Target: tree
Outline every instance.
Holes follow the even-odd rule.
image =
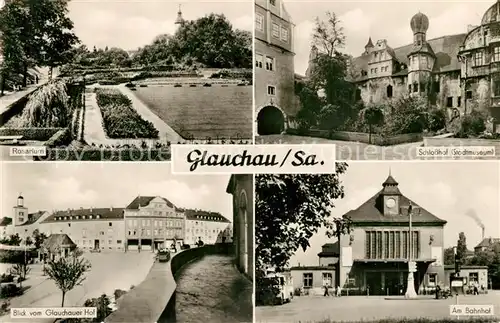
[[[35,229],[32,234],[34,241],[34,245],[37,250],[39,250],[47,237],[45,234],[46,233],[39,233],[41,232],[37,229]]]
[[[18,233],[17,233],[9,236],[8,241],[7,239],[6,244],[13,246],[20,246],[22,240]]]
[[[110,298],[105,294],[103,294],[99,297],[86,300],[84,304],[85,307],[95,307],[97,310],[97,317],[92,319],[89,319],[89,322],[103,322],[107,316],[109,316],[113,311],[111,307],[110,308],[111,303]]]
[[[448,248],[444,249],[444,265],[454,265],[455,259],[455,252],[453,247]]]
[[[373,132],[373,126],[377,126],[382,124],[384,120],[384,115],[383,110],[379,107],[375,106],[371,106],[364,109],[360,112],[362,120],[369,126],[369,141],[370,145],[372,143],[371,139],[371,135]]]
[[[459,259],[462,264],[464,264],[467,255],[467,251],[466,238],[464,232],[460,232],[459,234],[459,238],[457,242],[457,251],[456,251],[458,259]]]
[[[90,262],[82,257],[78,257],[74,255],[70,255],[69,257],[61,257],[56,260],[50,260],[44,270],[45,274],[54,281],[62,293],[62,298],[61,307],[64,307],[64,304],[66,293],[70,291],[75,287],[81,284],[85,279],[85,273],[89,271],[91,267]]]
[[[33,245],[34,242],[33,241],[31,238],[32,237],[27,236],[29,237],[26,237],[25,242],[26,246],[30,246]]]
[[[419,133],[428,128],[428,115],[430,108],[427,101],[419,96],[407,96],[399,99],[386,108],[391,109],[391,112],[387,114],[385,122],[384,132],[389,135],[415,133]]]
[[[256,175],[256,182],[256,226],[255,235],[257,266],[256,270],[264,272],[268,266],[275,267],[277,271],[281,270],[286,267],[291,256],[301,247],[304,251],[309,247],[309,239],[322,227],[326,228],[328,237],[338,236],[349,232],[349,219],[335,218],[330,217],[330,210],[334,205],[333,200],[344,197],[344,190],[339,175],[345,173],[348,164],[342,163],[337,163],[335,173],[327,175]]]

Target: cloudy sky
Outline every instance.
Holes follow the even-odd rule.
[[[363,1],[327,0],[318,1],[310,0],[284,0],[286,8],[296,26],[295,31],[295,71],[300,74],[304,74],[307,67],[311,39],[315,18],[325,19],[325,11],[335,12],[341,20],[347,40],[345,51],[354,56],[359,56],[363,51],[369,36],[375,42],[380,39],[387,39],[389,46],[394,48],[411,43],[413,38],[410,23],[412,16],[420,11],[429,17],[428,39],[467,32],[467,25],[478,25],[485,11],[494,4],[496,0],[452,1],[438,0],[410,1],[406,0],[392,1],[368,0]]]
[[[388,175],[390,169],[393,177],[398,181],[401,193],[411,199],[416,203],[436,216],[447,221],[444,231],[445,247],[456,245],[459,232],[463,231],[466,235],[468,248],[472,250],[481,240],[481,230],[474,220],[466,215],[471,210],[476,213],[485,226],[485,236],[500,237],[499,176],[499,162],[468,162],[351,162],[347,172],[342,177],[346,193],[345,198],[336,202],[332,215],[338,217],[359,206],[379,191]],[[311,246],[305,253],[300,250],[291,260],[290,265],[317,265],[318,261],[317,253],[321,251],[321,247],[324,243],[335,242],[325,237],[324,230],[320,230],[310,241]]]
[[[21,192],[30,213],[40,210],[51,211],[55,209],[102,207],[126,207],[137,195],[148,196],[163,196],[179,207],[200,209],[218,212],[232,221],[232,202],[231,195],[226,193],[226,189],[229,179],[229,175],[201,175],[183,176],[170,174],[170,164],[160,163],[108,163],[3,163],[1,170],[1,197],[2,213],[0,217],[6,216],[10,217],[18,196]]]
[[[75,25],[75,33],[88,48],[95,46],[99,48],[110,47],[118,47],[128,50],[133,50],[150,43],[158,34],[173,34],[176,29],[175,22],[179,5],[182,5],[183,18],[191,20],[197,19],[211,13],[224,14],[231,22],[235,28],[253,31],[253,2],[246,0],[220,0],[216,1],[196,0],[173,1],[169,0],[72,0],[69,4],[69,15]]]

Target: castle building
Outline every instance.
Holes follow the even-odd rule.
[[[95,250],[106,251],[155,251],[161,248],[170,247],[174,241],[179,249],[184,244],[194,244],[201,238],[205,244],[214,244],[220,242],[232,242],[232,229],[229,221],[219,213],[199,210],[187,210],[179,208],[165,198],[158,196],[137,196],[126,208],[90,208],[70,209],[62,211],[28,213],[28,209],[24,204],[24,198],[20,195],[13,212],[13,217],[5,217],[0,220],[0,239],[7,238],[13,234],[18,234],[23,241],[28,237],[32,237],[34,230],[50,235],[67,235],[82,251],[91,251]],[[194,237],[192,227],[200,228]]]
[[[255,81],[255,107],[256,111],[255,130],[259,135],[278,134],[284,131],[288,125],[287,116],[296,114],[299,106],[294,94],[294,24],[286,10],[282,0],[255,0],[255,65],[254,69]]]
[[[231,175],[226,191],[233,196],[233,234],[236,262],[237,266],[241,272],[253,279],[254,273],[254,226],[253,175]]]
[[[479,26],[468,26],[468,33],[445,36],[433,39],[427,39],[427,30],[432,27],[426,15],[419,12],[411,18],[410,25],[413,35],[413,41],[404,47],[392,48],[385,39],[374,42],[369,39],[361,56],[354,58],[351,67],[351,81],[357,85],[356,99],[361,100],[366,104],[385,104],[407,95],[419,95],[427,99],[430,104],[445,110],[450,118],[470,113],[473,109],[485,112],[492,118],[493,131],[500,131],[500,127],[497,126],[500,121],[500,3],[496,2],[486,11]],[[310,55],[314,58],[313,49]]]

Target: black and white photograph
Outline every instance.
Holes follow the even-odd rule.
[[[473,322],[477,323],[498,322],[500,313],[500,245],[499,164],[493,161],[395,162],[358,162],[336,163],[336,174],[274,175],[255,175],[256,217],[255,240],[256,251],[255,294],[256,300],[255,322],[305,322],[424,323]],[[486,312],[464,315],[451,315],[451,305],[475,306]]]
[[[0,322],[79,322],[83,323],[164,322],[253,322],[253,276],[254,272],[253,249],[253,175],[203,175],[196,176],[174,175],[161,163],[3,163],[2,168],[2,216],[0,220],[0,277],[1,281]],[[13,319],[10,309],[49,308],[62,308],[70,310],[74,307],[94,307],[98,313],[91,319],[66,319],[56,316],[49,318]]]
[[[4,160],[48,160],[169,161],[171,144],[223,143],[228,144],[252,144],[253,91],[252,50],[253,4],[250,0],[230,1],[177,1],[127,0],[120,1],[50,0],[31,1],[21,0],[5,0],[0,11],[1,59],[0,106],[0,157]]]
[[[254,124],[256,144],[336,144],[339,158],[343,160],[384,160],[421,159],[419,151],[446,146],[464,148],[467,159],[498,159],[494,153],[500,149],[500,82],[498,64],[500,60],[499,34],[500,18],[500,3],[495,0],[459,2],[447,1],[401,1],[397,2],[355,1],[255,0],[255,115]]]

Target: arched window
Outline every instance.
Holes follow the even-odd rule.
[[[387,88],[387,96],[388,98],[392,98],[393,96],[393,89],[392,85],[388,85]]]

